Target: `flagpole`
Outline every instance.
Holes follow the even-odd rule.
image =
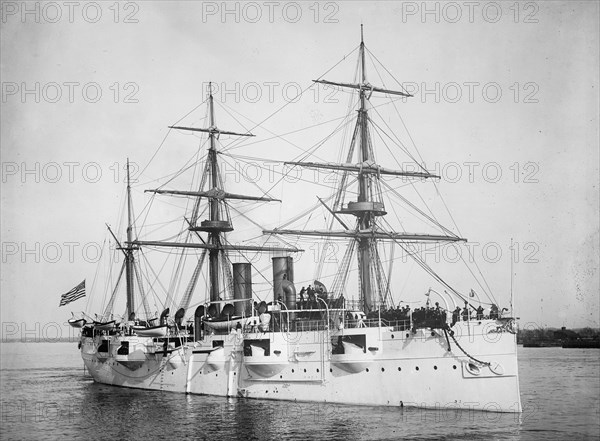
[[[127,230],[126,265],[126,286],[127,308],[126,319],[129,320],[130,316],[135,310],[134,303],[133,280],[134,273],[133,262],[132,232],[132,207],[131,194],[130,175],[129,158],[127,158],[127,216]]]
[[[513,239],[511,236],[511,245],[510,250],[511,248],[510,259],[510,269],[511,273],[510,278],[510,300],[511,314],[513,317],[517,317],[516,316],[514,305],[513,281],[514,273],[513,265],[514,263],[514,254],[513,243]]]

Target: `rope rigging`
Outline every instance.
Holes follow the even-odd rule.
[[[307,148],[297,145],[285,138],[285,136],[305,129],[291,131],[283,135],[278,135],[264,128],[275,136],[267,139],[279,139],[301,151],[294,159],[319,158],[322,149],[331,142],[334,136],[342,135],[342,144],[350,134],[351,138],[346,155],[346,163],[350,164],[358,149],[358,164],[375,161],[374,143],[382,143],[403,171],[394,149],[394,146],[405,154],[426,173],[420,153],[402,118],[400,119],[417,154],[416,157],[410,150],[410,144],[403,144],[396,135],[390,136],[383,129],[390,126],[376,109],[381,106],[372,106],[369,101],[368,109],[373,111],[384,124],[379,124],[367,115],[367,103],[375,90],[365,91],[366,77],[363,53],[363,60],[358,59],[354,75],[354,82],[362,81],[360,88],[360,100],[356,100],[356,94],[350,95],[347,112],[344,116],[311,126],[318,127],[331,122],[336,122],[335,129]],[[345,291],[351,262],[358,247],[358,287],[363,287],[361,277],[368,278],[366,291],[372,292],[380,304],[394,304],[391,289],[391,264],[394,260],[394,244],[397,245],[432,277],[460,298],[465,298],[453,288],[422,259],[418,256],[415,244],[389,235],[392,242],[390,252],[390,267],[386,274],[378,245],[379,241],[374,233],[372,237],[350,240],[333,281],[332,292],[342,295]],[[429,214],[412,203],[381,178],[382,171],[365,170],[361,166],[358,176],[354,177],[355,171],[342,170],[333,172],[336,179],[335,185],[327,185],[322,182],[315,182],[320,185],[331,190],[331,194],[325,199],[284,223],[278,228],[282,229],[305,218],[304,229],[315,219],[315,207],[333,200],[332,211],[342,211],[344,204],[355,194],[360,194],[357,202],[381,203],[383,208],[384,198],[388,200],[390,196],[396,196],[420,216],[419,220],[424,220],[448,235],[459,237],[439,222],[417,189],[414,182],[409,182],[429,211]],[[198,148],[182,167],[174,173],[147,182],[162,182],[158,188],[163,188],[191,169],[193,173],[189,191],[198,188],[199,192],[204,190],[209,179],[217,180],[221,189],[225,188],[223,172],[219,166],[211,169],[211,158],[209,154],[201,155],[201,150],[211,138],[213,155],[219,154],[225,164],[232,165],[225,157],[248,163],[256,158],[231,154],[231,151],[262,141],[248,142],[243,138],[235,138],[230,142],[223,143],[211,132],[211,137],[201,136]],[[155,278],[150,287],[158,283],[165,292],[166,296],[165,306],[171,306],[176,300],[177,293],[182,286],[184,272],[188,269],[194,268],[187,286],[182,294],[179,304],[186,309],[189,305],[198,280],[201,274],[207,251],[203,250],[194,263],[187,260],[191,255],[186,248],[178,252],[172,251],[156,274],[146,255],[140,253]],[[341,216],[353,215],[357,217],[356,229],[381,233],[380,225],[387,225],[394,229],[382,216],[387,214],[382,208],[376,215],[373,207],[369,213],[364,207],[361,215],[359,209],[352,214],[349,208]],[[233,281],[231,270],[231,262],[227,253],[220,248],[217,255],[218,263],[218,277],[224,282],[219,289],[225,299],[233,297],[232,291]],[[215,218],[231,223],[231,214],[242,217],[256,227],[264,228],[233,205],[224,200],[216,202],[213,197],[211,211],[220,210]],[[132,226],[136,233],[136,240],[139,237],[135,222],[143,220],[140,230],[146,234],[155,232],[167,227],[171,223],[147,224],[150,209],[154,204],[155,193],[135,219]],[[263,125],[291,103],[288,102],[257,124],[247,118],[243,120],[237,117],[238,113],[224,103],[217,102],[218,106],[248,132]],[[197,196],[193,199],[186,196],[185,213],[191,212],[190,221],[194,227],[200,217],[208,208],[202,209],[202,202],[206,201],[207,196]],[[314,273],[315,279],[321,279],[326,262],[326,251],[337,239],[327,238],[322,242],[323,246]],[[177,239],[188,242],[196,237],[189,231],[186,217],[181,228],[167,240]],[[165,268],[171,256],[175,259],[171,272],[171,279],[167,289],[163,286],[159,277]],[[150,314],[146,296],[142,284],[143,278],[138,267],[134,266],[137,281],[145,313]],[[248,181],[262,192],[262,196],[266,196],[291,173],[291,168],[286,171],[274,171],[282,176],[266,191],[262,190],[258,184],[252,180]],[[375,61],[379,63],[392,78],[399,84],[403,91],[408,92],[379,61],[370,51],[366,50],[384,87],[385,83]],[[163,140],[139,174],[143,175],[163,147],[172,129],[169,129]],[[475,263],[486,288],[481,284],[473,271],[469,270],[483,291],[491,297],[491,291],[477,263]],[[325,223],[328,229],[332,230],[337,220],[344,225],[334,214],[325,212]],[[318,78],[323,78],[351,54],[364,48],[362,43]],[[209,241],[214,239],[229,244],[224,232],[209,234]],[[460,232],[434,181],[434,187],[449,214],[456,229]],[[208,100],[205,100],[177,121],[174,125],[185,119]],[[360,104],[358,120],[352,131],[354,110]],[[391,103],[400,117],[394,99],[390,98],[387,104]],[[338,162],[344,155],[344,149],[340,148],[338,152]],[[314,84],[301,90],[300,96],[306,93]],[[247,211],[251,211],[261,204],[254,203]],[[360,300],[365,304],[364,293],[359,292]],[[253,124],[249,130],[245,125],[249,121]],[[218,150],[214,147],[217,142],[221,146]],[[358,193],[353,192],[358,185],[360,189]],[[306,179],[298,179],[302,181],[314,183]],[[393,204],[388,204],[392,209],[396,212]],[[398,221],[402,224],[401,219],[396,214]],[[204,242],[199,233],[195,234]],[[268,169],[263,165],[257,165],[264,169]],[[277,236],[281,240],[288,245],[290,244]],[[421,159],[421,164],[417,160],[417,156]],[[387,258],[384,250],[383,259]],[[300,234],[296,242],[300,242]],[[115,301],[111,297],[110,304]],[[246,258],[242,252],[238,253]],[[368,258],[369,263],[364,262]]]

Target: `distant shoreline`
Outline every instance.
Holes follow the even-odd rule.
[[[0,343],[76,343],[79,341],[79,337],[78,336],[74,337],[65,338],[47,339],[34,339],[36,338],[22,339],[18,338],[2,339]]]

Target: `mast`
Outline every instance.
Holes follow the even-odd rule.
[[[127,301],[127,319],[129,320],[131,314],[135,311],[133,287],[133,282],[134,270],[133,266],[134,262],[132,239],[132,209],[131,196],[130,175],[129,160],[127,157],[127,213],[128,217],[127,228],[127,246],[125,250],[126,287]]]
[[[511,272],[510,281],[510,299],[511,315],[516,318],[516,314],[514,310],[514,304],[513,283],[514,271],[513,267],[514,257],[513,238],[511,236],[511,243],[510,250],[511,248],[510,259],[510,268]]]
[[[359,239],[358,247],[359,259],[359,273],[360,287],[365,310],[370,311],[373,309],[376,301],[373,294],[371,282],[371,248],[376,240],[368,237]],[[366,106],[365,89],[360,88],[360,107],[358,111],[358,124],[360,128],[360,162],[367,163],[372,161],[368,144],[367,110]],[[370,194],[370,175],[359,173],[359,187],[358,202],[367,202]],[[371,230],[373,226],[373,211],[368,209],[364,211],[355,214],[358,219],[360,230],[365,231]],[[363,33],[363,26],[361,23],[361,36],[360,51],[361,73],[360,84],[366,84],[366,72]]]
[[[209,232],[208,242],[217,248],[209,250],[209,267],[210,289],[210,300],[215,301],[219,300],[220,285],[219,280],[219,258],[220,230]],[[219,188],[218,182],[215,134],[212,130],[209,134],[210,145],[208,159],[210,165],[211,181],[211,189]],[[219,200],[215,198],[210,200],[210,221],[216,225],[220,219],[219,208]],[[211,82],[209,84],[209,98],[208,102],[209,118],[209,125],[210,129],[215,129],[214,111],[214,107]]]
[[[444,228],[450,235],[434,235],[414,233],[400,233],[385,231],[378,225],[377,218],[387,214],[383,201],[380,185],[380,175],[399,176],[418,179],[439,178],[421,166],[422,171],[416,172],[385,168],[376,163],[373,147],[370,138],[368,107],[368,102],[373,92],[406,97],[413,96],[404,90],[392,90],[370,84],[367,79],[366,64],[366,50],[363,33],[363,26],[361,23],[361,39],[359,48],[358,71],[358,82],[348,83],[318,79],[313,82],[357,90],[359,95],[356,124],[348,152],[346,163],[319,163],[302,161],[294,162],[286,162],[286,164],[311,168],[337,170],[347,173],[356,174],[358,183],[356,200],[344,201],[345,195],[342,188],[338,188],[338,197],[332,208],[326,207],[343,226],[345,230],[339,231],[283,229],[262,230],[264,233],[271,234],[349,238],[357,245],[359,284],[359,295],[365,311],[369,312],[377,308],[380,300],[385,301],[388,289],[377,247],[379,241],[388,241],[405,243],[429,241],[465,241]],[[336,214],[351,215],[356,218],[355,228],[350,230]],[[358,163],[350,164],[355,151]],[[340,187],[344,187],[345,179],[340,182]]]
[[[260,196],[252,196],[226,192],[219,172],[217,142],[220,135],[225,135],[253,137],[252,133],[239,133],[231,131],[221,130],[216,126],[214,103],[212,92],[212,83],[209,83],[209,95],[207,100],[208,108],[209,124],[208,128],[201,128],[178,126],[169,126],[169,128],[188,131],[208,133],[209,144],[207,157],[204,170],[204,175],[198,191],[191,191],[156,189],[145,191],[165,195],[191,197],[196,197],[195,214],[202,198],[208,199],[209,213],[208,218],[198,223],[196,214],[188,222],[189,226],[188,230],[196,233],[193,237],[197,237],[202,243],[191,242],[145,241],[136,240],[132,243],[137,246],[163,247],[189,249],[201,249],[208,250],[209,291],[210,295],[210,301],[219,301],[222,287],[221,275],[227,278],[231,273],[223,253],[230,251],[289,252],[302,251],[294,247],[285,247],[233,245],[227,243],[222,234],[234,230],[227,203],[228,199],[265,202],[280,201],[266,195]],[[208,235],[206,241],[197,233],[205,231]],[[203,258],[198,261],[198,265],[202,265]],[[208,191],[203,187],[208,184]],[[199,270],[194,274],[199,274]]]

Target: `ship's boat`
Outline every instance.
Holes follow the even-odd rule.
[[[164,324],[166,325],[161,325],[148,327],[142,326],[137,326],[135,325],[131,327],[132,331],[137,335],[141,337],[166,337],[168,333],[168,325]]]
[[[238,316],[239,317],[233,317],[230,319],[208,319],[204,321],[204,325],[208,328],[221,331],[226,330],[236,329],[237,326],[241,327],[246,322],[247,318]]]
[[[93,327],[98,331],[106,331],[113,330],[116,326],[116,320],[113,320],[104,322],[93,321]]]
[[[76,328],[83,328],[87,322],[85,319],[81,318],[82,319],[70,318],[72,319],[68,319],[68,322],[71,327]]]

